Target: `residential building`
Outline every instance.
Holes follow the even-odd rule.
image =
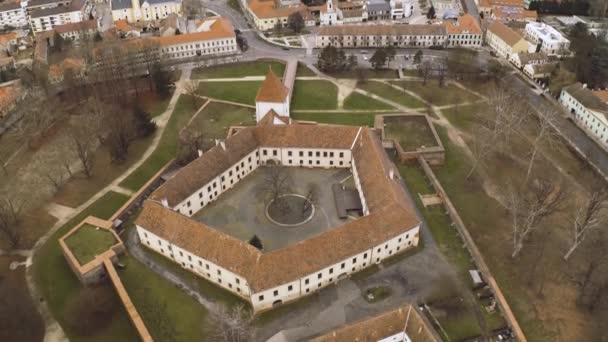
[[[447,42],[447,33],[444,25],[341,25],[343,26],[321,27],[316,36],[316,47],[321,48],[330,45],[338,47],[379,47],[391,45],[397,47],[419,47],[446,46]]]
[[[22,27],[28,25],[28,20],[27,13],[25,7],[25,3],[7,1],[0,4],[0,27]]]
[[[588,135],[593,138],[604,148],[608,148],[608,104],[606,100],[608,95],[601,91],[593,91],[589,89],[584,85],[580,83],[576,83],[564,88],[563,88],[559,98],[560,103],[571,113],[574,121],[578,126],[585,130]]]
[[[0,121],[6,118],[7,116],[15,106],[17,102],[23,98],[26,92],[23,88],[21,84],[21,80],[17,79],[18,80],[14,80],[0,84]]]
[[[524,52],[528,52],[529,45],[527,41],[519,34],[500,22],[494,22],[488,26],[486,34],[486,41],[491,48],[497,53],[497,55],[508,60],[512,54]]]
[[[278,24],[281,27],[286,27],[288,22],[288,16],[298,11],[303,12],[307,12],[308,10],[306,6],[302,4],[298,6],[291,6],[281,7],[276,5],[275,1],[271,0],[248,0],[247,4],[247,8],[257,28],[262,31],[266,31],[274,29]],[[310,26],[310,20],[305,23]],[[308,15],[302,14],[306,18]]]
[[[387,156],[377,135],[368,127],[329,125],[291,124],[276,125],[263,119],[264,124],[242,128],[183,168],[161,186],[144,202],[142,210],[135,223],[140,243],[206,280],[250,302],[254,312],[260,312],[314,293],[350,275],[418,245],[421,222],[394,165]],[[350,170],[362,207],[362,216],[300,242],[273,251],[261,251],[248,243],[196,220],[191,217],[237,184],[249,174],[270,161],[285,166],[301,166]]]
[[[31,28],[34,33],[53,30],[56,26],[81,22],[88,19],[92,10],[92,6],[88,0],[73,0],[67,5],[58,5],[54,7],[45,7],[41,6],[35,7],[30,11],[29,18]]]
[[[534,53],[524,52],[519,53],[515,53],[511,55],[508,60],[515,66],[519,69],[523,69],[527,65],[546,64],[550,62],[550,58],[545,53],[539,52]]]
[[[268,112],[272,111],[279,116],[289,118],[290,112],[290,89],[284,85],[271,69],[269,69],[265,78],[256,96],[256,121],[259,122],[265,117]]]
[[[163,19],[174,13],[180,15],[182,12],[182,5],[181,0],[143,0],[143,2],[139,0],[111,0],[112,12],[112,16],[114,21],[125,19],[130,23],[142,21],[150,21]]]
[[[558,65],[557,63],[553,62],[554,63],[538,64],[528,64],[522,69],[523,73],[531,79],[535,81],[539,81],[543,80],[546,81],[551,75]]]
[[[70,40],[76,42],[80,41],[82,39],[92,39],[97,31],[98,28],[96,20],[93,19],[80,22],[61,25],[55,26],[54,31],[58,34],[64,39]]]
[[[483,42],[483,33],[476,19],[471,14],[466,14],[455,20],[445,20],[444,23],[448,36],[448,47],[481,47]]]
[[[224,17],[207,17],[196,25],[196,32],[155,38],[159,42],[162,54],[166,58],[170,60],[177,60],[186,58],[209,57],[216,57],[229,55],[233,55],[239,53],[235,32],[231,22]]]
[[[552,55],[556,55],[560,56],[569,53],[568,50],[571,42],[567,39],[559,32],[551,26],[544,23],[536,22],[531,22],[526,25],[525,32],[525,37],[537,45],[537,50],[551,56]]]
[[[341,13],[341,19],[342,23],[357,23],[364,22],[368,20],[368,15],[365,1],[354,0],[354,1],[337,2],[337,6]]]
[[[512,22],[533,22],[538,19],[538,15],[536,11],[531,10],[527,10],[522,7],[515,7],[497,6],[493,8],[491,14],[491,19],[505,23]]]
[[[384,0],[371,0],[367,2],[367,8],[368,20],[389,20],[391,17],[391,7],[390,3]]]
[[[66,58],[58,62],[49,66],[49,70],[48,79],[51,84],[56,84],[60,83],[66,79],[66,75],[70,75],[73,81],[84,75],[85,69],[85,60],[78,58]]]
[[[387,342],[438,342],[442,340],[424,315],[419,313],[413,305],[405,305],[394,310],[389,311],[373,317],[354,322],[326,333],[311,340],[311,342],[342,342],[346,341]]]
[[[412,15],[413,7],[413,0],[390,0],[389,5],[390,3],[391,11],[390,18],[393,20],[398,20],[407,18]]]
[[[484,16],[488,17],[492,14],[493,10],[499,7],[520,8],[524,8],[524,0],[476,0],[479,12],[484,14]]]

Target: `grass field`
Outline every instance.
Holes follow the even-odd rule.
[[[200,67],[192,70],[192,79],[226,78],[235,78],[249,76],[265,76],[269,68],[272,68],[273,72],[279,77],[283,76],[285,68],[285,64],[279,61],[261,60],[238,63],[207,67]]]
[[[382,69],[378,70],[372,69],[357,69],[353,70],[327,73],[329,75],[336,78],[357,79],[383,78],[392,79],[397,79],[398,75],[397,71],[392,69]]]
[[[439,87],[436,81],[428,81],[426,85],[418,81],[396,81],[391,83],[405,89],[413,92],[425,100],[436,106],[442,106],[457,103],[462,103],[480,100],[482,99],[470,92],[462,89],[454,85],[450,84],[443,87]]]
[[[366,81],[368,82],[358,84],[358,87],[362,89],[402,105],[406,107],[413,108],[418,108],[423,107],[426,105],[417,99],[406,93],[383,83],[372,81]]]
[[[181,95],[177,102],[173,113],[166,127],[160,140],[159,144],[155,150],[145,162],[137,169],[128,176],[120,185],[131,190],[136,191],[143,185],[156,173],[175,156],[177,149],[179,131],[186,125],[196,110],[192,105],[190,98],[186,95]]]
[[[304,64],[300,62],[299,61],[296,73],[296,77],[307,77],[316,76],[316,74],[309,68]]]
[[[210,102],[195,118],[191,124],[192,127],[199,130],[203,133],[203,138],[205,141],[205,148],[211,147],[214,143],[214,139],[225,139],[230,126],[239,125],[255,125],[255,110],[250,108],[215,102]]]
[[[394,109],[393,107],[385,103],[372,98],[366,95],[355,92],[353,92],[345,98],[343,105],[344,109],[352,109],[371,110],[375,110]]]
[[[480,122],[479,118],[485,116],[484,114],[490,109],[488,103],[475,103],[477,104],[466,105],[454,107],[440,110],[448,120],[455,126],[461,129],[466,130],[471,130],[473,123]]]
[[[312,109],[337,109],[337,87],[331,82],[320,80],[309,81],[295,80],[294,89],[291,106],[291,110]]]
[[[251,105],[255,105],[255,98],[262,83],[261,81],[246,81],[244,82],[203,82],[199,83],[198,94],[204,96],[216,99]]]
[[[67,300],[76,294],[82,286],[75,275],[68,265],[62,253],[58,242],[59,238],[89,215],[93,215],[102,219],[107,219],[128,200],[127,196],[113,192],[109,192],[85,209],[55,232],[43,246],[39,249],[34,258],[33,267],[34,280],[42,298],[47,304],[53,315],[65,329],[64,307]],[[137,340],[138,338],[124,310],[120,310],[112,319],[110,325],[97,335],[89,337],[81,337],[68,330],[64,331],[71,341],[107,341],[111,340],[118,341]]]
[[[385,116],[384,118],[385,128],[385,136],[398,142],[405,151],[413,151],[422,146],[429,147],[438,146],[438,145],[429,126],[425,117],[419,116]]]
[[[91,224],[83,224],[77,231],[72,234],[65,240],[66,244],[81,265],[83,265],[91,261],[98,255],[110,249],[117,241],[112,233],[104,229],[99,229]]]
[[[347,125],[364,126],[373,127],[374,121],[375,113],[299,113],[301,112],[293,113],[292,111],[291,117],[297,120],[314,121],[322,123]]]
[[[128,256],[123,256],[120,261],[127,267],[123,269],[118,269],[118,273],[129,295],[153,338],[157,341],[211,341],[205,333],[204,324],[207,312],[205,308],[194,299],[177,287],[149,269],[137,260]]]

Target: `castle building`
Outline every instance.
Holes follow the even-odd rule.
[[[418,245],[421,222],[394,166],[387,156],[377,135],[369,127],[300,124],[294,123],[278,125],[264,118],[256,126],[241,128],[178,172],[158,189],[144,202],[142,211],[135,223],[138,236],[142,245],[176,263],[185,269],[248,301],[257,313],[316,292],[352,274]],[[280,249],[264,252],[244,241],[215,229],[192,218],[197,213],[240,182],[256,169],[271,161],[286,167],[337,168],[349,170],[353,176],[356,196],[360,199],[362,216],[307,239]]]

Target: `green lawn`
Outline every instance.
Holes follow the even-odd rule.
[[[337,88],[332,82],[320,80],[308,81],[296,80],[295,83],[291,106],[291,110],[308,109],[337,109]]]
[[[214,139],[225,139],[230,126],[239,125],[255,125],[255,110],[250,108],[215,102],[211,102],[205,109],[200,112],[192,122],[191,126],[202,131],[206,144],[206,148],[211,147],[210,144],[214,144]]]
[[[316,74],[309,68],[304,64],[300,62],[298,64],[296,75],[296,77],[307,77],[316,76]]]
[[[394,88],[389,85],[380,82],[370,81],[366,81],[368,82],[358,84],[358,87],[374,94],[402,105],[406,107],[412,108],[416,108],[425,107],[425,104],[412,96],[404,92]]]
[[[123,269],[118,269],[118,273],[128,293],[154,340],[159,341],[211,341],[204,332],[203,326],[207,312],[204,307],[193,298],[148,268],[132,257],[125,256],[121,258],[121,262],[127,267]]]
[[[216,99],[251,105],[255,105],[255,98],[262,83],[261,81],[246,81],[242,82],[200,82],[198,90],[198,94]]]
[[[128,196],[114,192],[109,192],[103,196],[61,227],[36,253],[33,264],[34,280],[42,298],[46,302],[54,317],[65,328],[64,306],[68,299],[76,294],[82,286],[75,275],[66,262],[58,242],[59,238],[89,215],[95,216],[104,219],[108,219],[128,200]],[[135,330],[132,326],[125,311],[120,309],[112,319],[110,325],[97,335],[89,337],[81,337],[68,330],[64,331],[71,341],[136,341],[138,337]]]
[[[192,79],[224,78],[235,78],[249,76],[265,76],[269,68],[272,68],[273,72],[279,77],[283,76],[285,68],[285,64],[279,61],[261,60],[238,63],[207,67],[200,67],[192,70]]]
[[[489,110],[489,106],[488,103],[476,103],[478,104],[465,105],[440,110],[448,120],[454,125],[461,129],[466,130],[470,130],[474,122],[482,122],[478,117],[483,117],[484,112]]]
[[[439,146],[435,140],[432,132],[425,118],[421,116],[388,116],[384,118],[385,128],[385,136],[398,142],[405,151],[412,151],[422,146],[428,147]]]
[[[130,174],[124,181],[120,183],[120,186],[136,191],[142,186],[167,163],[175,156],[178,145],[178,133],[188,122],[196,110],[192,106],[192,102],[189,96],[185,95],[181,95],[177,102],[173,113],[166,127],[160,140],[159,144],[155,150],[145,162],[137,169]]]
[[[345,98],[343,103],[344,109],[354,109],[375,110],[394,109],[393,107],[385,103],[372,98],[366,95],[355,92],[353,92]]]
[[[113,234],[105,229],[101,229],[89,224],[83,224],[77,231],[68,237],[65,241],[68,247],[77,259],[80,264],[83,265],[93,260],[98,255],[108,250],[117,242]]]
[[[378,70],[372,69],[365,69],[361,68],[352,70],[335,72],[328,72],[327,74],[331,76],[336,78],[357,79],[383,78],[390,79],[398,79],[398,71],[391,69],[382,69]]]
[[[291,117],[296,120],[313,121],[319,122],[321,123],[336,124],[373,127],[374,123],[375,113],[298,113],[291,112]]]
[[[391,290],[389,287],[383,286],[377,286],[370,288],[366,289],[364,293],[362,293],[362,294],[367,302],[373,303],[381,301],[387,298],[391,295]]]
[[[441,106],[445,105],[475,101],[480,100],[480,98],[474,94],[451,84],[447,85],[443,87],[439,87],[437,82],[432,81],[428,81],[426,85],[418,81],[395,81],[390,83],[392,83],[407,90],[409,90],[415,93],[425,100],[436,106]]]

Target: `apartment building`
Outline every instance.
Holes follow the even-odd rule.
[[[576,124],[580,127],[603,147],[608,148],[608,90],[592,90],[587,88],[585,84],[576,83],[562,89],[559,99],[559,102],[570,112]]]
[[[449,19],[444,21],[444,25],[448,36],[448,47],[469,47],[473,48],[482,46],[483,40],[483,33],[476,19],[468,13],[454,20]]]
[[[445,25],[343,25],[341,26],[321,27],[316,36],[316,47],[321,48],[330,45],[337,47],[384,47],[390,45],[397,47],[421,47],[446,46],[448,41],[448,37]]]
[[[488,26],[486,34],[486,43],[495,51],[497,55],[508,60],[512,54],[518,53],[527,52],[529,48],[528,42],[519,34],[500,22],[494,22]]]
[[[36,33],[53,30],[56,26],[74,23],[78,23],[89,19],[93,6],[88,0],[72,0],[68,5],[64,5],[61,3],[53,3],[57,6],[46,5],[48,6],[37,6],[32,8],[28,7],[29,13],[29,20],[32,31]]]
[[[537,50],[551,56],[561,56],[569,53],[570,41],[567,39],[559,32],[551,26],[544,23],[536,22],[531,22],[526,25],[525,32],[525,37],[535,44],[537,45]]]

